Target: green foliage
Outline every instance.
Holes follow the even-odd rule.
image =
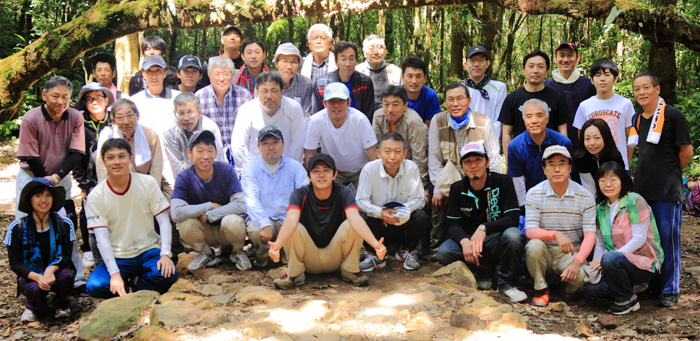
[[[13,140],[17,138],[20,124],[21,124],[22,117],[10,120],[0,123],[0,140]]]

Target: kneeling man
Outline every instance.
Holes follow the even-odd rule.
[[[535,306],[546,306],[549,301],[549,292],[545,277],[548,272],[560,275],[562,284],[560,293],[564,299],[569,299],[583,287],[585,275],[582,266],[595,245],[596,227],[596,209],[593,195],[582,186],[569,179],[572,159],[566,147],[556,145],[545,148],[542,159],[542,164],[547,180],[541,182],[529,190],[526,197],[526,218],[525,227],[527,236],[530,240],[526,247],[526,262],[529,272],[534,280],[535,293],[532,301]]]
[[[226,163],[216,161],[217,153],[214,134],[210,131],[204,130],[192,135],[187,153],[194,165],[181,172],[177,177],[172,199],[173,219],[176,223],[182,240],[200,254],[188,266],[188,271],[193,271],[217,264],[219,260],[210,246],[233,245],[233,251],[230,258],[239,270],[249,270],[252,266],[243,249],[246,233],[246,227],[243,215],[245,211],[245,204],[241,187],[233,167]]]
[[[86,290],[89,295],[99,298],[108,298],[115,295],[123,296],[127,293],[124,281],[139,277],[134,290],[152,290],[164,293],[178,280],[175,266],[170,258],[171,240],[171,226],[168,212],[169,204],[154,178],[148,175],[131,172],[129,167],[132,156],[130,143],[121,138],[106,140],[99,151],[107,169],[108,177],[94,188],[88,196],[87,215],[88,229],[93,230],[103,262],[97,266],[88,279]],[[160,237],[154,228],[154,216],[160,226]]]
[[[313,274],[334,272],[340,269],[343,280],[359,286],[368,285],[368,279],[359,269],[359,255],[363,240],[373,247],[379,259],[383,259],[387,252],[382,239],[377,240],[359,213],[352,190],[334,182],[337,172],[334,160],[328,154],[317,153],[308,160],[307,169],[310,184],[295,190],[290,197],[287,216],[283,223],[276,241],[270,241],[269,257],[275,262],[279,261],[281,249],[284,245],[288,260],[288,273],[274,281],[275,286],[282,289],[287,289],[304,284],[306,271]]]
[[[516,287],[522,270],[521,261],[524,251],[524,246],[527,239],[518,228],[519,208],[512,180],[508,175],[489,172],[489,157],[482,143],[467,143],[460,151],[461,165],[466,175],[464,179],[451,185],[447,216],[448,234],[450,238],[441,244],[437,251],[436,257],[439,262],[445,265],[463,259],[475,273],[479,288],[486,290],[491,289],[495,267],[500,264],[500,270],[497,275],[498,279],[498,291],[514,302],[520,302],[527,299],[527,295]]]
[[[356,196],[356,201],[364,219],[376,238],[386,238],[387,244],[404,246],[396,251],[396,258],[401,261],[406,270],[416,270],[420,267],[416,247],[419,240],[426,236],[430,223],[430,218],[421,208],[425,205],[425,201],[419,168],[413,161],[405,159],[407,152],[404,139],[399,133],[389,132],[381,136],[377,152],[380,159],[369,162],[362,169],[359,180],[359,187]],[[367,272],[383,267],[386,263],[370,252],[360,265],[360,271]]]

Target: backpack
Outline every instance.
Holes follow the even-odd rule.
[[[700,217],[700,183],[697,183],[689,193],[687,197],[687,206],[688,210],[691,215],[696,217]]]

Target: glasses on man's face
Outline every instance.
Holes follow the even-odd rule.
[[[299,63],[298,59],[294,58],[296,59],[282,59],[278,60],[278,64],[286,66],[291,65],[298,65]]]
[[[97,96],[95,97],[86,97],[85,99],[86,103],[92,103],[97,101],[101,101],[107,97],[103,96]]]
[[[230,72],[215,72],[212,74],[213,78],[218,79],[223,77],[226,78],[230,77],[233,74]]]
[[[338,60],[340,64],[353,63],[357,62],[356,61],[356,58],[341,58]]]
[[[456,97],[449,97],[444,101],[447,103],[453,103],[458,102],[456,103],[461,103],[467,100],[469,98],[466,96],[458,96]]]
[[[125,122],[134,120],[136,118],[136,114],[132,113],[130,114],[115,116],[115,121],[118,123],[123,123]]]
[[[561,169],[565,168],[569,166],[569,164],[565,162],[558,163],[550,162],[552,163],[547,163],[546,166],[549,169],[555,169],[559,168]]]
[[[196,115],[197,111],[195,110],[188,110],[186,111],[182,111],[176,112],[177,117],[180,118],[187,116],[188,117],[193,117]]]
[[[258,92],[260,95],[265,96],[271,95],[275,96],[279,95],[281,91],[278,89],[272,89],[270,90],[266,89]]]
[[[385,47],[384,45],[376,44],[368,47],[368,50],[373,52],[376,51],[381,51],[385,49]]]

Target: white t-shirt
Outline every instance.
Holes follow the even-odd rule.
[[[592,118],[599,118],[605,120],[610,128],[618,150],[622,156],[625,163],[625,167],[629,169],[627,154],[626,135],[625,129],[632,125],[632,119],[635,113],[632,102],[627,98],[618,94],[614,94],[610,99],[604,100],[600,99],[596,96],[591,97],[580,104],[577,110],[574,121],[573,126],[580,129],[586,121]]]
[[[154,226],[154,217],[169,208],[169,204],[152,176],[132,172],[128,188],[124,193],[117,193],[111,187],[108,179],[99,183],[90,193],[87,208],[87,215],[88,229],[105,228],[109,230],[110,241],[115,258],[130,258],[135,257],[148,250],[160,247],[160,237],[156,232]]]
[[[493,123],[497,138],[500,138],[501,130],[501,124],[498,120],[498,116],[500,115],[501,109],[507,95],[507,90],[506,85],[502,82],[491,79],[484,88],[488,92],[489,100],[484,99],[479,90],[469,87],[468,87],[471,100],[470,108],[475,111],[483,114],[489,117]]]
[[[367,156],[366,149],[376,145],[377,139],[373,131],[370,123],[367,117],[361,112],[353,108],[348,108],[346,120],[340,128],[335,128],[328,117],[327,109],[323,109],[309,118],[307,133],[304,145],[304,149],[315,150],[320,144],[322,152],[330,155],[335,160],[337,171],[348,172],[359,172],[368,161]]]

